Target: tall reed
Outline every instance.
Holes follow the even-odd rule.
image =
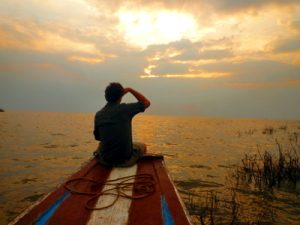
[[[266,151],[262,154],[258,146],[258,152],[252,155],[248,154],[241,160],[242,165],[234,170],[228,177],[230,185],[225,186],[228,187],[220,193],[215,190],[198,192],[197,194],[193,193],[189,193],[188,197],[185,201],[188,210],[193,217],[196,218],[195,224],[207,225],[222,224],[275,224],[276,211],[277,209],[269,199],[273,199],[273,188],[277,188],[284,184],[291,184],[296,189],[300,179],[300,156],[299,158],[300,146],[298,143],[298,136],[294,134],[291,137],[290,148],[284,150],[281,144],[276,139],[277,150],[277,154]],[[254,184],[256,191],[252,192],[252,198],[245,197],[244,192],[249,193],[247,189],[242,189],[248,184]],[[249,210],[249,204],[252,211],[250,214]]]
[[[300,158],[295,147],[288,150],[283,150],[282,147],[277,140],[275,140],[278,148],[278,154],[277,156],[267,151],[265,151],[262,155],[258,147],[258,154],[253,155],[245,154],[245,156],[242,160],[242,166],[238,172],[240,175],[239,177],[250,182],[254,182],[257,186],[261,188],[264,186],[271,188],[275,186],[278,187],[284,182],[292,183],[295,188],[300,178]]]

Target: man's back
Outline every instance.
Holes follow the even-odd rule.
[[[131,119],[137,114],[144,111],[150,105],[150,101],[144,96],[142,94],[131,88],[123,88],[120,83],[112,83],[105,89],[105,96],[107,103],[101,110],[97,112],[95,116],[94,131],[95,139],[101,141],[98,149],[99,151],[100,162],[107,165],[130,165],[133,161],[133,163],[146,152],[139,149],[133,149]],[[139,102],[127,104],[120,103],[123,96],[128,93],[131,93]]]
[[[111,103],[107,103],[104,108],[97,112],[95,118],[95,125],[97,128],[98,135],[101,142],[101,146],[100,153],[104,160],[110,163],[119,163],[129,158],[131,154],[132,150],[132,130],[131,121],[134,115],[145,110],[143,103],[140,102],[136,103],[127,104]]]

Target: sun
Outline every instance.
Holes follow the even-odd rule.
[[[197,30],[197,26],[196,22],[192,16],[188,14],[171,11],[134,11],[122,10],[118,12],[119,22],[119,30],[123,33],[125,40],[131,44],[137,45],[142,47],[146,47],[153,44],[163,44],[182,39],[183,38],[187,38],[189,39],[194,37]]]

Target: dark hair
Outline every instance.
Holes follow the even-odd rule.
[[[117,102],[123,95],[124,88],[123,87],[120,83],[114,82],[112,83],[111,83],[106,87],[105,94],[105,99],[109,102]]]

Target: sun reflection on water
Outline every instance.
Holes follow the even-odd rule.
[[[245,153],[249,154],[257,152],[257,144],[261,150],[276,151],[275,137],[284,146],[289,145],[289,137],[293,134],[300,131],[300,122],[294,121],[251,120],[233,119],[218,119],[212,118],[140,115],[133,120],[133,137],[135,141],[147,143],[148,152],[164,154],[167,167],[183,198],[190,193],[198,194],[207,191],[221,192],[225,196],[228,191],[230,172],[235,165],[239,164]],[[92,156],[92,152],[96,149],[97,143],[92,137],[93,119],[93,114],[85,113],[38,113],[8,112],[0,114],[0,163],[1,167],[0,174],[1,183],[0,188],[1,197],[0,204],[2,209],[0,215],[0,224],[4,224],[17,215],[40,196],[48,192],[62,182]],[[295,195],[283,190],[277,190],[274,205],[280,210],[277,216],[281,221],[296,224],[299,214],[300,206],[296,204]],[[249,203],[259,199],[259,195],[254,195],[252,191],[245,188],[239,194],[240,200],[247,203],[250,210],[249,214],[257,209]],[[263,133],[268,126],[274,128],[274,132],[270,134]]]

